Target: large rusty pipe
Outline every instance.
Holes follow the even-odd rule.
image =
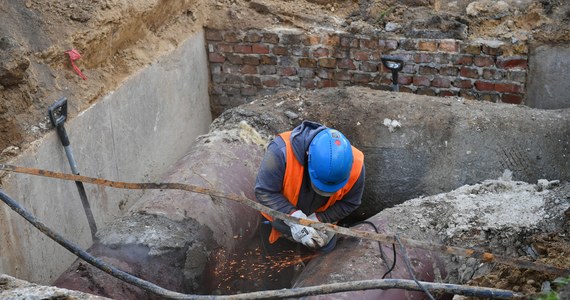
[[[451,190],[462,185],[500,176],[505,169],[512,169],[514,180],[531,181],[541,178],[570,179],[570,140],[570,110],[544,111],[509,105],[469,101],[459,98],[435,98],[408,94],[404,97],[390,93],[359,88],[349,88],[284,93],[253,102],[228,111],[216,119],[209,134],[198,139],[196,147],[174,167],[162,181],[183,182],[215,188],[225,192],[240,194],[251,198],[257,168],[263,155],[263,146],[248,134],[265,131],[265,141],[273,134],[292,128],[304,119],[314,120],[342,131],[353,144],[364,151],[367,174],[365,198],[353,217],[361,220],[374,215],[383,209],[420,195],[428,195]],[[210,251],[222,248],[231,252],[247,244],[258,225],[258,213],[242,206],[219,199],[173,191],[146,193],[132,209],[130,214],[104,227],[99,234],[101,241],[92,247],[92,253],[100,255],[128,271],[174,290],[189,292],[200,292],[200,278]],[[61,286],[93,292],[104,292],[113,297],[127,299],[144,298],[142,293],[125,286],[77,262],[55,282]],[[289,121],[286,116],[296,111],[300,118]],[[248,121],[249,129],[239,124],[241,120]]]
[[[443,260],[439,254],[420,249],[406,249],[406,254],[409,259],[413,275],[409,271],[404,254],[396,244],[396,258],[393,253],[393,245],[380,243],[374,241],[342,237],[334,251],[328,254],[316,257],[307,265],[303,272],[296,280],[293,287],[304,287],[321,285],[327,283],[379,279],[385,278],[412,279],[427,282],[440,282],[447,275]],[[398,289],[374,290],[347,292],[309,297],[306,299],[325,299],[329,300],[338,299],[429,299],[425,292]],[[374,231],[373,224],[380,233],[389,233],[387,221],[381,213],[365,221],[370,223],[357,225],[352,228],[365,231]],[[439,295],[438,299],[451,299],[451,295]]]

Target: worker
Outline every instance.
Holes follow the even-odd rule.
[[[277,135],[268,145],[256,179],[255,194],[258,202],[272,209],[289,215],[293,217],[326,223],[336,223],[350,214],[360,206],[364,188],[365,172],[363,153],[351,145],[347,138],[339,131],[311,121],[305,121],[292,130]],[[306,226],[273,218],[267,214],[261,213],[265,219],[263,223],[272,225],[268,240],[271,245],[282,236],[315,250],[329,252],[335,247],[337,238],[333,232],[325,232]]]

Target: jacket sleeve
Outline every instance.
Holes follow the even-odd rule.
[[[325,211],[320,213],[316,213],[318,218],[321,222],[332,223],[336,222],[346,217],[359,207],[361,203],[361,199],[363,194],[364,189],[365,175],[365,168],[363,164],[362,169],[360,176],[353,186],[351,190],[339,201],[335,202],[335,204],[330,207]]]
[[[285,169],[286,159],[284,149],[285,145],[281,138],[278,137],[268,145],[265,155],[263,159],[257,176],[255,188],[255,195],[258,202],[272,209],[288,214],[297,209],[281,194]]]

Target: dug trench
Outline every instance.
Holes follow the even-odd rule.
[[[364,151],[367,170],[366,191],[361,207],[351,215],[345,227],[365,219],[382,232],[433,243],[480,249],[487,252],[539,262],[565,269],[570,268],[570,261],[567,256],[569,224],[564,212],[570,207],[569,159],[570,110],[540,110],[510,105],[467,101],[461,98],[436,98],[351,87],[310,91],[291,91],[263,97],[225,112],[212,122],[209,133],[198,138],[195,146],[162,178],[162,182],[184,182],[254,199],[253,190],[256,175],[266,144],[276,133],[293,128],[306,118],[343,131],[354,145]],[[279,255],[266,258],[259,234],[260,214],[252,208],[226,199],[172,190],[148,190],[127,214],[106,225],[98,234],[99,239],[89,250],[92,254],[129,272],[169,289],[190,294],[231,294],[279,288],[311,286],[318,284],[382,278],[392,262],[392,246],[353,238],[341,238],[335,250],[327,255],[298,250],[296,246],[284,243]],[[452,283],[501,284],[503,288],[530,294],[540,292],[542,285],[555,279],[555,274],[527,270],[421,249],[407,249],[418,280]],[[78,260],[54,282],[55,286],[118,299],[155,299],[155,295],[124,283]],[[325,299],[372,298],[425,298],[425,293],[397,290],[371,290],[318,296]],[[392,278],[410,278],[402,252],[398,250]],[[542,247],[544,240],[559,241],[549,248]],[[362,223],[357,229],[373,231],[373,227]]]

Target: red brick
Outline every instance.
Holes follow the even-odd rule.
[[[239,40],[235,32],[227,32],[223,34],[223,40],[227,42],[233,42],[231,43],[239,42]]]
[[[350,59],[342,59],[338,64],[338,68],[342,69],[346,69],[355,70],[356,68],[353,61]]]
[[[321,81],[320,86],[326,88],[332,87],[336,87],[338,86],[337,81],[333,80],[326,79]]]
[[[442,88],[449,88],[451,85],[450,79],[442,77],[437,77],[432,80],[432,85],[433,87]]]
[[[329,34],[331,35],[327,35],[323,40],[323,44],[327,46],[336,46],[340,45],[340,36],[336,34]]]
[[[222,35],[222,33],[218,30],[207,29],[206,32],[206,40],[211,41],[219,41],[223,40]]]
[[[412,84],[413,80],[413,78],[412,76],[404,75],[399,75],[398,78],[398,84],[403,85],[408,85]]]
[[[276,65],[277,63],[277,58],[273,56],[262,55],[261,57],[260,55],[260,63],[263,65]]]
[[[378,72],[378,63],[373,62],[369,62],[365,61],[366,62],[362,62],[360,66],[360,70],[364,72]]]
[[[298,62],[300,67],[309,68],[313,68],[317,66],[317,60],[308,58],[300,58]]]
[[[478,69],[474,68],[466,67],[462,67],[460,71],[460,76],[464,77],[473,78],[479,78],[479,74]]]
[[[478,90],[483,91],[494,91],[495,89],[495,83],[491,82],[480,81],[476,81],[475,84],[475,86]]]
[[[309,89],[313,89],[317,88],[317,82],[313,79],[303,79],[302,84],[303,87]]]
[[[519,68],[526,69],[528,66],[528,62],[526,58],[516,57],[499,57],[497,60],[497,66],[501,68],[510,69]]]
[[[379,40],[378,43],[378,48],[384,50],[394,50],[398,48],[398,41],[396,40]]]
[[[438,95],[438,96],[443,97],[448,97],[457,96],[457,92],[456,91],[446,90],[440,90],[440,91]]]
[[[414,76],[413,80],[413,84],[417,86],[430,86],[430,78],[426,76]]]
[[[284,67],[280,69],[279,74],[279,75],[284,76],[292,76],[297,74],[297,72],[296,68],[292,67]]]
[[[320,67],[329,68],[336,68],[336,61],[338,61],[334,58],[322,58],[318,60],[318,63]]]
[[[222,43],[218,43],[216,46],[217,51],[220,52],[233,52],[233,46],[230,44]]]
[[[277,34],[271,33],[264,33],[262,38],[262,42],[267,43],[274,44],[278,44],[279,42],[279,37]]]
[[[360,51],[358,50],[353,52],[353,57],[355,60],[364,61],[368,61],[369,59],[369,53],[365,51]]]
[[[270,78],[270,79],[263,80],[262,85],[268,87],[276,87],[280,85],[280,83],[278,79],[274,78]]]
[[[316,35],[309,35],[303,38],[303,44],[309,46],[313,45],[317,45],[320,44],[321,38],[320,36]]]
[[[473,61],[475,66],[482,67],[489,67],[494,66],[495,63],[493,57],[489,56],[475,56]]]
[[[234,51],[237,53],[241,53],[248,54],[252,53],[252,47],[251,45],[247,45],[239,44],[234,46]]]
[[[501,101],[505,103],[517,104],[521,104],[523,100],[523,96],[519,94],[503,94],[501,98]]]
[[[226,56],[227,60],[233,64],[238,65],[244,64],[243,63],[243,61],[242,56],[234,54],[227,54]]]
[[[459,50],[459,45],[458,41],[454,40],[441,40],[439,43],[439,51],[450,53],[457,53]]]
[[[256,43],[257,43],[261,41],[262,37],[260,34],[256,33],[248,33],[246,36],[245,40],[249,42]]]
[[[496,83],[495,86],[495,91],[502,93],[521,93],[523,92],[523,88],[522,86],[518,84],[504,83]]]
[[[352,82],[359,83],[367,83],[371,81],[372,79],[370,74],[362,73],[354,73],[351,79]]]
[[[332,57],[338,58],[342,59],[347,58],[350,56],[350,49],[348,48],[338,48],[338,47],[333,50]]]
[[[418,50],[421,51],[426,51],[435,52],[437,49],[437,44],[435,41],[431,41],[431,40],[429,41],[419,41],[417,47]]]
[[[329,50],[325,48],[318,48],[313,52],[313,56],[316,58],[325,57],[329,56]]]
[[[359,40],[359,44],[360,48],[371,49],[377,49],[378,47],[378,41],[375,39],[364,38]]]
[[[260,61],[258,57],[256,56],[246,56],[244,57],[243,58],[243,63],[247,65],[259,65],[260,63]]]
[[[456,76],[459,74],[459,70],[457,67],[447,66],[445,67],[441,67],[439,71],[440,74],[443,75],[452,76]]]
[[[251,65],[245,65],[241,68],[240,72],[243,74],[257,74],[257,68],[255,66]]]
[[[269,53],[269,49],[267,46],[259,44],[253,44],[252,47],[252,53],[261,54],[267,54]]]
[[[480,55],[482,50],[480,49],[482,49],[480,44],[467,44],[469,45],[465,45],[462,52],[469,54],[476,55]]]
[[[209,61],[215,63],[221,63],[225,61],[225,57],[224,56],[217,53],[209,53]]]
[[[344,70],[338,70],[340,71],[336,71],[335,75],[335,79],[337,80],[344,81],[348,81],[351,79],[351,75],[348,71]]]
[[[458,88],[465,89],[469,89],[473,88],[473,84],[471,80],[465,80],[457,79],[453,82],[453,86]]]
[[[482,78],[488,80],[502,80],[504,77],[504,71],[499,70],[495,69],[483,69],[483,71]]]
[[[432,54],[428,53],[417,53],[414,58],[415,62],[418,63],[429,63],[433,61],[433,57]]]
[[[272,52],[273,54],[282,56],[286,56],[290,53],[289,52],[288,48],[279,46],[275,46],[274,48],[273,46]]]
[[[419,68],[419,72],[417,72],[421,75],[433,75],[438,73],[438,71],[436,68],[428,66],[420,66]]]
[[[408,87],[400,87],[400,92],[407,93],[414,93],[414,90],[412,88]],[[391,91],[391,86],[390,89]]]
[[[461,55],[457,57],[454,64],[461,65],[471,65],[473,62],[473,56],[467,55]]]

